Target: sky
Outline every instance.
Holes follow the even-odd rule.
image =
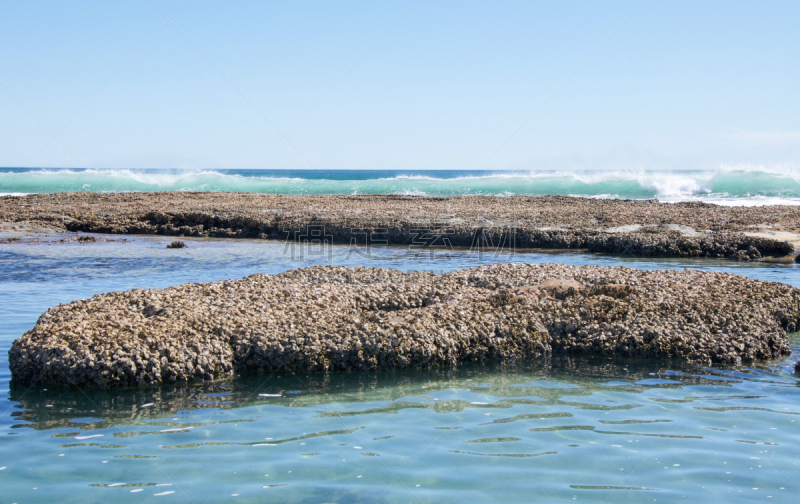
[[[0,167],[151,168],[617,170],[686,170],[740,167],[800,171],[800,1],[639,1],[491,2],[418,0],[226,2],[195,0],[0,2]]]

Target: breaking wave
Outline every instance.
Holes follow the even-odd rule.
[[[520,195],[542,196],[547,195],[580,196],[598,198],[655,199],[662,201],[700,201],[735,205],[800,204],[800,172],[793,170],[769,170],[761,168],[722,169],[717,171],[674,171],[670,172],[600,171],[575,172],[533,171],[497,172],[493,171],[299,170],[224,170],[38,169],[0,168],[0,194],[19,194],[65,192],[213,191],[294,194],[382,194],[448,196],[489,195],[503,196]]]

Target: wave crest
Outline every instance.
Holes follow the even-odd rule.
[[[446,196],[490,195],[501,196],[524,195],[565,195],[598,198],[655,199],[663,201],[705,201],[723,204],[800,204],[800,173],[788,168],[724,167],[716,171],[678,171],[668,172],[622,171],[567,172],[545,171],[504,172],[482,171],[377,171],[345,170],[341,171],[261,170],[174,170],[92,169],[0,169],[0,194],[18,194],[68,192],[207,191],[278,193],[283,194],[388,194]]]

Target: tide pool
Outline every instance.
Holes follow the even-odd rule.
[[[98,236],[98,243],[83,244],[46,241],[0,245],[0,501],[5,502],[557,502],[766,502],[794,502],[798,489],[796,477],[800,460],[800,380],[791,373],[797,354],[788,359],[739,368],[699,367],[684,363],[567,357],[508,363],[490,363],[447,369],[375,373],[273,374],[243,376],[217,382],[155,388],[79,391],[52,387],[10,387],[7,348],[49,307],[103,292],[233,278],[319,264],[358,265],[442,272],[501,261],[655,268],[696,268],[723,271],[800,286],[800,268],[794,265],[767,265],[721,261],[639,260],[584,254],[501,253],[391,248],[310,247],[255,240],[185,240],[188,249],[166,250],[170,237]],[[800,350],[800,340],[794,335],[793,350]]]

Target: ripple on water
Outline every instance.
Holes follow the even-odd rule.
[[[91,487],[112,488],[120,488],[143,487],[171,486],[170,484],[148,482],[146,483],[94,483],[87,485]]]
[[[534,419],[561,418],[572,417],[574,414],[567,412],[557,412],[555,413],[540,413],[522,414],[507,418],[497,419],[491,422],[482,424],[480,425],[489,425],[494,424],[509,423],[523,420]]]
[[[451,453],[471,455],[479,456],[498,457],[521,458],[526,458],[543,456],[548,455],[554,455],[558,453],[554,451],[549,452],[533,453],[480,453],[456,450],[450,450]]]
[[[647,398],[650,400],[655,402],[670,403],[687,403],[699,401],[718,401],[756,399],[761,399],[765,397],[763,396],[732,395],[734,396],[701,396],[687,397],[675,399],[659,398]]]
[[[522,441],[522,438],[510,437],[498,437],[494,438],[483,438],[475,439],[464,441],[466,443],[490,443],[509,442]]]
[[[591,431],[595,430],[595,426],[581,425],[565,425],[561,426],[555,426],[535,428],[528,429],[532,432],[546,432],[569,431],[575,431],[582,430]]]
[[[718,412],[723,413],[731,411],[752,411],[767,412],[772,414],[791,415],[800,415],[800,412],[786,411],[781,411],[768,408],[752,407],[720,407],[716,408],[708,407],[700,407],[696,406],[692,408],[694,409],[704,411]]]
[[[675,420],[664,419],[642,420],[622,420],[618,421],[606,420],[598,420],[599,423],[614,425],[635,424],[665,423],[672,422]]]
[[[630,487],[620,486],[598,485],[570,485],[570,488],[582,490],[617,490],[640,491],[658,491],[658,489],[643,487]]]
[[[96,447],[114,449],[120,448],[124,448],[128,445],[110,445],[99,443],[74,443],[68,444],[57,445],[61,448],[89,447]]]
[[[659,433],[642,433],[634,432],[612,431],[606,431],[594,430],[594,432],[598,434],[613,435],[638,436],[657,437],[663,438],[678,439],[704,439],[704,436],[686,435],[671,434]]]

